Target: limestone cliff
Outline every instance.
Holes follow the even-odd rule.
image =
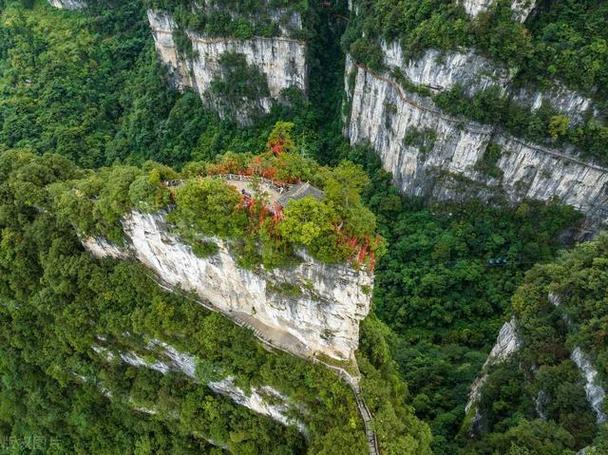
[[[79,9],[86,7],[86,2],[79,0],[49,0],[49,3],[53,6],[60,9],[74,10]]]
[[[325,265],[315,261],[302,252],[299,264],[289,269],[263,270],[246,270],[239,267],[227,247],[219,240],[219,253],[206,258],[197,257],[190,248],[169,232],[162,214],[151,215],[133,212],[122,220],[128,244],[127,248],[119,249],[101,240],[89,239],[84,245],[96,256],[134,257],[150,268],[166,286],[195,292],[203,303],[208,303],[212,309],[220,311],[237,323],[252,328],[259,336],[282,349],[302,357],[310,357],[320,354],[339,360],[351,360],[358,346],[359,322],[369,313],[373,278],[365,270],[355,270],[346,265]]]
[[[511,9],[513,10],[513,14],[516,19],[522,22],[526,20],[536,5],[536,0],[511,0]],[[465,10],[470,16],[475,17],[481,13],[486,11],[496,3],[496,0],[461,0],[461,3]]]
[[[395,41],[390,43],[382,42],[381,46],[383,53],[383,63],[391,71],[398,71],[412,83],[416,85],[428,88],[434,92],[438,92],[450,89],[457,85],[461,86],[467,94],[471,95],[493,86],[497,86],[504,90],[511,81],[507,70],[494,64],[489,60],[472,51],[462,52],[441,52],[435,49],[427,49],[420,58],[408,59],[404,56],[401,44]]]
[[[506,360],[512,355],[521,347],[522,341],[517,332],[517,326],[515,318],[510,321],[505,323],[501,328],[495,344],[492,349],[485,362],[481,373],[472,385],[469,394],[469,399],[465,407],[465,411],[471,418],[470,431],[477,432],[482,422],[482,416],[477,406],[481,396],[483,387],[488,378],[489,370],[492,366]]]
[[[577,346],[572,352],[571,359],[575,362],[585,379],[585,390],[588,401],[593,410],[596,415],[596,420],[598,424],[600,424],[606,421],[607,417],[603,410],[603,405],[605,397],[605,390],[599,385],[598,376],[598,372],[593,365],[587,355],[583,352],[581,348]]]
[[[555,150],[527,142],[489,125],[484,125],[451,116],[441,111],[429,97],[405,90],[391,73],[378,74],[347,59],[346,80],[348,103],[347,121],[345,133],[353,144],[369,143],[379,155],[385,169],[393,174],[395,184],[406,194],[435,198],[441,200],[475,197],[485,198],[497,194],[504,195],[508,201],[515,203],[525,198],[544,200],[555,198],[584,212],[598,225],[608,217],[608,169],[591,162],[579,159],[573,149]],[[437,60],[437,56],[428,50],[425,56],[426,62],[406,63],[396,56],[399,51],[386,52],[386,61],[400,64],[409,79],[440,90],[460,82],[471,92],[480,87],[492,85],[505,86],[507,77],[501,71],[487,72],[485,61],[470,54],[459,54],[448,57],[443,61],[467,62],[452,66],[442,63],[433,65],[428,59]],[[494,171],[491,177],[484,167],[488,166],[485,154],[490,143],[500,147],[501,153],[496,162],[490,163]],[[563,107],[569,110],[581,105],[578,99],[571,98]]]
[[[171,72],[173,84],[179,89],[192,88],[199,93],[204,103],[225,116],[228,110],[224,105],[222,96],[211,92],[212,82],[223,76],[222,56],[229,54],[236,54],[244,56],[246,62],[263,75],[267,85],[267,93],[254,99],[238,99],[239,107],[236,119],[245,124],[254,111],[269,112],[274,102],[280,100],[286,89],[295,88],[306,94],[307,88],[307,47],[305,42],[295,39],[283,36],[269,38],[257,37],[246,39],[208,37],[194,32],[180,30],[177,24],[168,12],[148,10],[148,18],[159,57]],[[183,50],[178,49],[176,38],[177,33],[184,33],[192,49],[188,56]],[[301,26],[301,19],[292,19],[293,26]]]

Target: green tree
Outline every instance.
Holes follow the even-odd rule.
[[[225,239],[244,236],[247,225],[247,215],[242,206],[241,197],[235,188],[216,178],[202,178],[187,180],[176,192],[176,209],[169,215],[169,220],[177,225],[180,232],[199,232],[204,235],[215,236]]]

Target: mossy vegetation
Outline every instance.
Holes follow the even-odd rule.
[[[211,83],[209,91],[219,105],[220,110],[235,119],[242,111],[252,110],[246,114],[260,116],[263,111],[260,104],[270,96],[267,77],[257,66],[248,64],[245,55],[233,52],[227,52],[221,55],[219,62],[221,70],[219,74]]]
[[[469,453],[492,453],[509,444],[528,449],[540,447],[541,453],[573,453],[592,444],[600,454],[608,444],[604,425],[596,426],[596,416],[585,395],[585,379],[571,358],[571,353],[578,345],[593,362],[603,382],[608,376],[606,360],[606,346],[601,337],[606,316],[606,294],[604,285],[607,278],[608,237],[602,233],[596,240],[580,245],[570,252],[562,255],[553,263],[535,266],[527,275],[513,297],[513,306],[522,347],[513,358],[492,368],[488,380],[484,385],[480,407],[486,426],[486,432],[472,445]],[[541,433],[553,433],[552,437],[540,441]],[[544,414],[546,422],[538,419],[538,408]],[[550,293],[559,304],[550,301]]]
[[[498,179],[502,177],[503,173],[501,169],[497,166],[497,164],[501,156],[502,148],[498,144],[490,143],[486,148],[481,158],[475,165],[475,169],[493,178]]]

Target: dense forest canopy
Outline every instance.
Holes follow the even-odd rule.
[[[374,213],[362,205],[360,192],[368,185],[368,177],[361,168],[345,160],[333,169],[320,166],[313,160],[302,155],[295,145],[291,134],[294,124],[279,122],[270,134],[266,151],[260,155],[227,153],[218,157],[214,162],[194,162],[186,164],[181,174],[165,166],[148,161],[142,168],[131,166],[113,166],[54,187],[54,196],[59,200],[57,210],[71,222],[81,236],[100,236],[121,243],[122,235],[121,219],[133,209],[152,214],[171,207],[167,219],[181,238],[191,244],[197,254],[205,256],[217,250],[216,240],[227,242],[245,268],[260,264],[268,268],[284,265],[297,259],[297,250],[304,248],[313,258],[330,263],[349,261],[354,266],[373,269],[377,258],[385,252],[384,240],[375,234],[376,224]],[[318,197],[308,196],[279,203],[281,192],[288,196],[291,188],[299,188],[303,182],[313,182],[320,188]],[[237,175],[244,186],[240,192],[232,181]]]
[[[372,313],[362,324],[358,362],[362,375],[362,392],[375,418],[374,425],[382,454],[572,454],[592,444],[599,455],[607,450],[606,424],[598,426],[585,396],[584,379],[569,356],[576,345],[584,349],[606,384],[608,359],[605,331],[607,236],[563,254],[581,220],[579,212],[554,202],[525,201],[513,208],[502,200],[436,203],[400,196],[375,154],[365,147],[351,148],[343,137],[341,112],[345,51],[374,71],[384,71],[378,40],[399,41],[407,56],[416,57],[431,47],[445,51],[469,47],[510,70],[517,84],[544,88],[559,83],[591,97],[600,111],[606,108],[608,88],[607,2],[577,0],[539,1],[535,13],[523,24],[513,20],[509,1],[501,1],[472,21],[458,1],[356,0],[350,14],[345,1],[330,2],[230,0],[205,2],[211,9],[194,12],[186,0],[89,1],[85,11],[57,11],[42,0],[0,0],[0,437],[0,441],[28,444],[33,453],[222,453],[221,446],[240,454],[366,454],[366,437],[352,392],[330,370],[283,353],[266,351],[250,332],[199,306],[187,294],[163,292],[140,264],[109,259],[95,260],[81,248],[80,235],[99,235],[121,242],[120,218],[132,208],[150,213],[172,205],[172,229],[201,256],[215,252],[210,236],[232,241],[244,267],[288,266],[294,250],[304,245],[316,258],[329,262],[353,260],[356,245],[376,254]],[[280,104],[245,129],[205,108],[197,92],[171,90],[146,22],[146,7],[171,11],[181,30],[241,39],[286,35],[308,43],[309,97],[296,97],[291,104]],[[518,136],[555,146],[573,143],[588,157],[606,161],[608,132],[600,117],[572,125],[546,106],[534,112],[515,106],[491,88],[470,98],[459,87],[432,97],[447,112],[505,128]],[[272,385],[309,411],[299,415],[310,432],[306,435],[246,409],[204,387],[204,382],[232,375],[242,389]],[[282,183],[309,182],[325,192],[325,200],[309,198],[288,204],[280,227],[260,215],[268,204],[262,200],[246,211],[241,196],[217,175],[244,174]],[[487,422],[483,433],[473,438],[462,425],[470,386],[480,372],[500,326],[514,314],[525,344],[515,357],[491,369],[480,405]],[[150,358],[149,339],[159,339],[197,357],[197,384],[174,372],[167,375],[106,360],[91,349],[101,335],[112,352],[131,350]],[[545,420],[539,419],[535,400],[541,390],[549,397]],[[236,78],[215,89],[241,96]],[[484,172],[495,172],[492,161],[502,151],[491,148]],[[547,301],[549,292],[561,296],[559,308]],[[303,28],[294,27],[293,14],[301,16]]]
[[[596,454],[604,453],[608,448],[608,435],[603,425],[596,440],[596,415],[585,398],[583,379],[570,353],[578,348],[591,358],[601,380],[607,377],[605,330],[608,295],[606,284],[608,280],[608,237],[604,232],[595,241],[577,246],[573,251],[562,254],[554,263],[536,266],[526,274],[525,280],[513,295],[513,307],[519,334],[523,340],[523,347],[513,359],[492,369],[489,380],[484,387],[483,411],[488,417],[488,435],[471,447],[471,453],[491,454],[498,447],[507,447],[511,444],[536,444],[538,453],[574,454],[579,448],[593,444]],[[554,438],[533,442],[544,433],[554,433]],[[548,421],[537,419],[539,402]]]

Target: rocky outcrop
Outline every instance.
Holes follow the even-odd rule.
[[[239,106],[239,112],[246,111],[236,119],[245,124],[254,109],[269,112],[274,102],[280,99],[285,90],[294,88],[306,93],[307,89],[307,47],[305,42],[287,37],[278,37],[268,38],[256,37],[245,40],[230,38],[207,37],[190,31],[181,30],[168,12],[148,10],[147,15],[159,57],[171,72],[173,84],[179,89],[191,88],[197,91],[206,105],[217,110],[222,116],[227,114],[219,95],[210,91],[212,82],[222,76],[221,56],[232,53],[244,56],[247,63],[261,72],[267,83],[268,95],[256,99],[253,106],[251,100],[239,100],[246,106]],[[177,33],[182,33],[183,39],[187,40],[192,49],[188,55],[178,48],[176,38]],[[292,19],[292,25],[301,27],[301,19]]]
[[[383,51],[385,66],[391,71],[398,70],[413,84],[431,89],[434,93],[450,89],[457,85],[462,87],[469,96],[493,86],[499,86],[503,92],[509,82],[509,75],[508,71],[495,65],[489,60],[472,51],[464,52],[453,51],[449,52],[444,52],[434,49],[427,49],[421,57],[414,59],[408,59],[404,56],[401,43],[395,41],[390,43],[382,42],[381,46]]]
[[[506,360],[521,347],[522,342],[517,333],[517,328],[515,319],[505,323],[502,327],[495,343],[483,366],[481,375],[475,380],[471,387],[469,395],[469,399],[465,408],[466,414],[472,417],[470,428],[475,433],[481,422],[482,418],[477,405],[481,396],[483,386],[487,380],[490,367]]]
[[[207,385],[210,389],[217,393],[228,397],[238,404],[254,411],[259,414],[265,415],[286,426],[295,425],[301,433],[306,434],[307,430],[304,424],[291,416],[296,408],[296,407],[290,404],[288,399],[282,394],[271,387],[265,386],[258,388],[252,388],[249,394],[245,392],[235,384],[234,378],[228,377],[220,381],[209,382]]]
[[[83,246],[96,257],[110,257],[116,259],[129,259],[129,254],[125,250],[100,237],[89,237],[82,240]]]
[[[302,31],[303,26],[301,13],[293,8],[280,6],[282,5],[274,0],[256,0],[256,9],[248,13],[245,12],[246,8],[240,8],[238,2],[232,2],[228,3],[224,0],[200,0],[192,2],[192,9],[196,12],[218,12],[222,14],[230,16],[232,21],[244,20],[248,23],[254,25],[261,25],[268,26],[270,21],[273,25],[278,26],[282,36],[291,36]],[[287,5],[290,2],[282,2]]]
[[[218,394],[226,396],[239,405],[243,406],[259,414],[264,415],[286,426],[295,425],[302,433],[306,433],[306,428],[302,421],[294,418],[294,414],[300,414],[301,410],[282,394],[270,386],[252,387],[249,394],[237,386],[233,377],[227,377],[220,380],[207,382],[205,385]],[[172,371],[181,373],[196,381],[200,380],[196,374],[196,358],[188,353],[181,352],[172,346],[159,340],[151,340],[146,347],[148,351],[153,351],[158,358],[152,361],[144,358],[134,351],[123,352],[117,355],[121,362],[139,368],[146,368],[154,370],[164,375]],[[96,345],[92,349],[106,360],[111,361],[117,358],[109,349]],[[148,407],[138,406],[137,410],[150,414],[155,414],[156,410]],[[111,396],[110,392],[106,390],[105,394]]]
[[[579,346],[572,351],[571,358],[576,364],[586,380],[585,388],[587,399],[594,412],[596,415],[596,419],[598,424],[605,422],[607,417],[603,409],[603,405],[605,397],[605,391],[598,383],[597,377],[598,373],[586,355]]]
[[[170,14],[162,11],[147,10],[147,14],[148,20],[154,40],[156,49],[160,59],[170,72],[172,84],[180,90],[194,86],[191,74],[192,70],[192,63],[179,53],[174,35],[178,29],[177,25]]]
[[[485,198],[499,193],[514,204],[526,198],[542,200],[557,199],[584,212],[598,225],[608,217],[608,169],[578,158],[573,150],[554,150],[521,140],[493,127],[453,117],[442,112],[430,98],[406,91],[390,75],[373,73],[369,69],[355,65],[348,59],[347,64],[347,79],[354,84],[347,84],[350,108],[345,132],[352,145],[369,143],[379,155],[385,169],[392,173],[396,185],[406,194],[443,200],[476,197]],[[484,156],[490,143],[500,147],[501,152],[497,161],[488,163]],[[492,176],[487,170],[492,167]]]
[[[548,418],[546,411],[547,403],[548,405],[549,398],[544,390],[539,390],[534,400],[536,413],[540,419],[546,421]]]
[[[605,397],[605,391],[599,382],[598,372],[593,365],[587,354],[582,350],[580,346],[575,346],[570,356],[572,361],[576,364],[585,380],[585,390],[587,399],[596,416],[597,423],[600,424],[606,421],[607,417],[603,409]],[[555,293],[549,293],[548,298],[549,302],[558,309],[562,304],[561,296]],[[570,318],[566,313],[561,316],[569,328],[573,326]]]
[[[218,254],[205,258],[197,257],[190,248],[169,232],[162,214],[145,214],[134,211],[122,220],[128,247],[120,251],[120,257],[130,255],[154,271],[161,281],[172,289],[177,287],[194,292],[213,309],[221,312],[236,322],[251,328],[263,338],[282,349],[302,357],[311,357],[319,353],[338,360],[351,360],[358,346],[359,322],[369,313],[373,278],[366,270],[355,270],[347,265],[326,265],[315,261],[304,253],[300,253],[300,264],[289,269],[261,270],[247,270],[240,268],[227,246],[222,241],[216,241],[219,247]],[[83,243],[94,255],[116,257],[116,247],[106,248],[107,242],[87,240]]]
[[[588,116],[599,118],[603,117],[602,113],[594,104],[592,99],[566,87],[558,81],[554,81],[547,87],[542,88],[538,87],[522,86],[513,83],[513,74],[505,67],[478,54],[472,50],[464,51],[455,50],[449,51],[440,51],[436,49],[428,49],[418,58],[409,59],[405,56],[400,42],[395,41],[388,43],[382,40],[383,62],[390,74],[399,74],[406,79],[409,84],[430,89],[433,94],[451,89],[457,86],[462,89],[465,95],[470,96],[496,86],[502,95],[509,98],[512,102],[535,112],[544,105],[570,118],[571,123],[580,123]]]
[[[536,5],[536,0],[511,0],[511,7],[515,19],[523,23],[528,17]],[[469,16],[475,17],[481,13],[487,11],[498,0],[461,0],[460,2]]]
[[[559,83],[555,82],[552,87],[542,90],[534,89],[527,87],[514,90],[511,98],[520,105],[528,108],[532,111],[540,109],[542,105],[547,105],[561,114],[568,116],[572,123],[581,123],[586,116],[600,117],[601,113],[594,105],[591,99],[571,90]]]
[[[49,0],[49,3],[53,6],[59,9],[75,10],[80,9],[86,7],[86,2],[79,0]]]

